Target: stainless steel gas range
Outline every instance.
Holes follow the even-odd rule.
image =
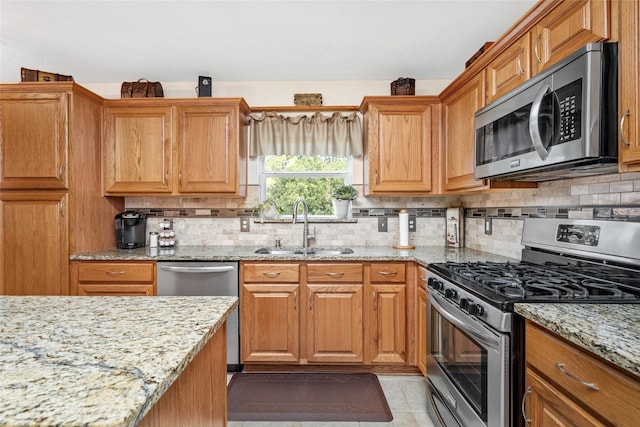
[[[512,311],[514,303],[536,302],[573,303],[640,303],[640,223],[628,222],[530,218],[525,220],[522,241],[524,247],[521,262],[505,263],[482,262],[429,264],[427,271],[428,371],[428,409],[433,422],[448,427],[502,427],[523,425],[519,409],[524,390],[524,320]]]

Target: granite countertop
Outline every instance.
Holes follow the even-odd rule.
[[[236,297],[21,297],[7,296],[0,299],[0,425],[77,426],[132,426],[139,422],[215,333],[238,303]]]
[[[461,262],[470,261],[514,261],[518,260],[467,248],[449,248],[441,246],[430,246],[418,247],[412,250],[396,249],[389,247],[367,247],[349,246],[354,252],[353,254],[333,255],[268,255],[254,253],[259,247],[209,246],[178,246],[171,249],[155,249],[147,247],[129,250],[112,249],[82,254],[75,254],[71,256],[71,260],[98,260],[103,261],[146,260],[169,261],[237,261],[246,260],[279,261],[286,260],[373,261],[415,261],[425,266],[431,263],[437,263],[449,261]]]
[[[541,304],[517,303],[514,310],[522,316],[563,337],[573,343],[611,362],[636,376],[640,376],[640,304],[551,304],[547,303]]]

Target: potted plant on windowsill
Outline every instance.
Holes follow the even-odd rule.
[[[350,210],[352,200],[356,199],[357,193],[354,187],[350,185],[343,185],[337,188],[331,193],[333,207],[334,211],[334,215],[338,218],[346,218]]]
[[[282,213],[282,209],[278,205],[276,201],[272,198],[269,198],[264,201],[252,207],[252,211],[258,213],[261,221],[263,221],[266,219],[278,219],[280,214]]]

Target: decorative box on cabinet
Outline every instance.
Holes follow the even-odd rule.
[[[112,100],[105,102],[104,189],[106,195],[198,195],[245,196],[247,181],[247,136],[246,116],[251,110],[242,98],[216,98],[212,99],[177,100],[161,99]]]
[[[599,426],[609,425],[622,426],[635,426],[640,416],[640,378],[624,373],[581,348],[528,321],[525,333],[526,347],[526,366],[525,393],[522,399],[523,416],[528,420],[527,425],[538,426],[556,426],[560,425]]]
[[[137,261],[133,262],[127,261],[110,262],[96,261],[71,261],[71,283],[73,294],[84,296],[102,296],[106,295],[117,296],[149,296],[156,295],[156,263],[151,261]]]
[[[407,194],[437,194],[439,190],[438,169],[438,154],[440,103],[437,97],[409,96],[394,96],[392,97],[365,97],[360,107],[360,111],[364,117],[365,156],[364,163],[364,195]]]
[[[0,204],[0,234],[3,238],[0,253],[0,294],[69,295],[69,254],[98,250],[114,246],[113,216],[125,207],[122,198],[106,198],[101,195],[100,149],[102,130],[102,98],[74,83],[34,83],[0,84]]]

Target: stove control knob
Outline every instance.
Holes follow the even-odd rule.
[[[431,283],[427,283],[435,290],[440,291],[444,289],[444,285],[443,282],[434,278],[430,278],[429,281]]]
[[[464,310],[468,310],[469,309],[470,301],[468,298],[461,298],[459,302],[459,307]]]
[[[482,306],[478,304],[472,303],[470,303],[468,309],[468,313],[471,315],[478,317],[482,316],[484,312],[484,310]]]
[[[449,288],[450,289],[446,289],[444,294],[446,298],[450,299],[454,299],[457,297],[457,293],[456,290]]]

